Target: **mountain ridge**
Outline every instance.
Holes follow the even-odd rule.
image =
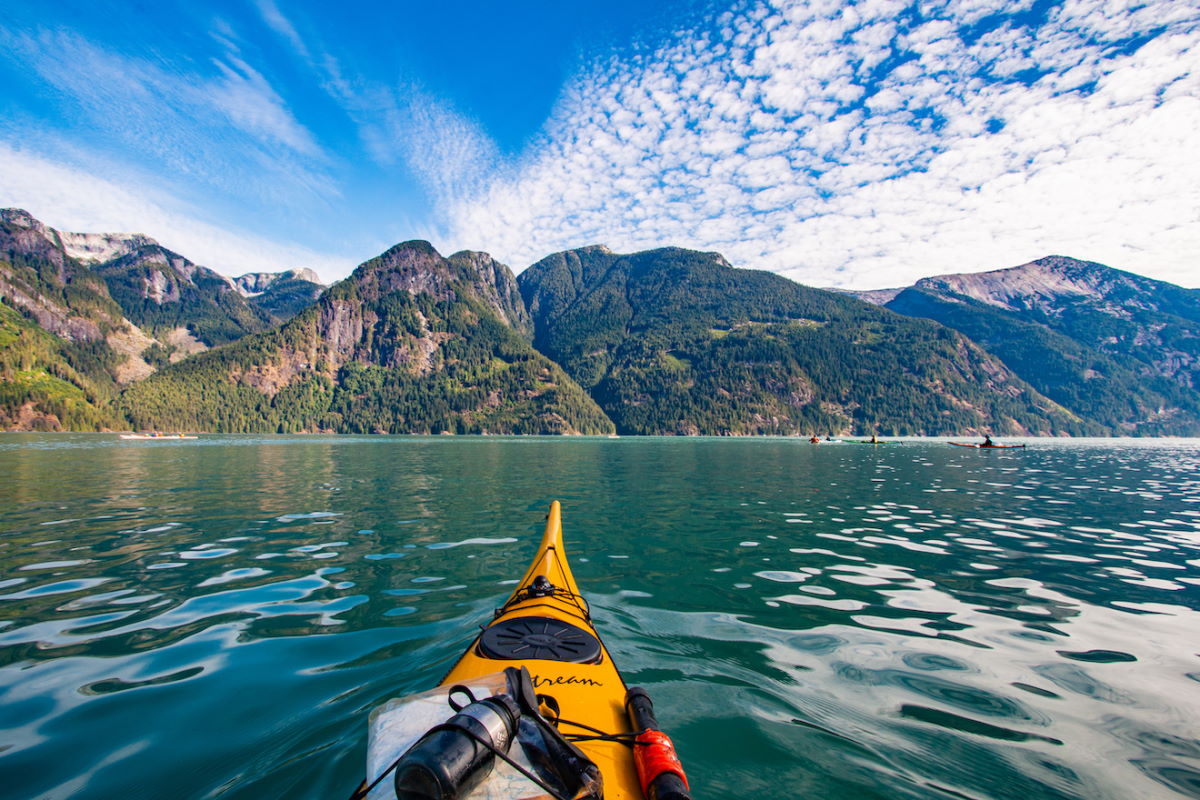
[[[941,322],[979,342],[1042,392],[1081,415],[1096,420],[1112,433],[1200,433],[1200,296],[1200,292],[1087,261],[1052,255],[1023,265],[978,273],[962,273],[921,279],[886,302],[885,307],[898,312]]]
[[[721,254],[668,247],[624,255],[598,244],[550,254],[517,277],[487,252],[463,250],[444,257],[423,239],[397,243],[329,288],[304,268],[226,277],[173,253],[145,234],[58,232],[18,208],[0,211],[0,427],[87,428],[122,426],[122,414],[147,427],[197,426],[207,430],[306,430],[462,432],[612,432],[688,434],[791,434],[816,432],[1096,434],[1155,435],[1200,432],[1200,292],[1068,257],[1051,256],[1013,268],[925,277],[910,287],[864,292],[807,288],[773,273],[734,268]],[[194,414],[180,408],[193,400],[202,408]]]
[[[308,268],[295,268],[274,272],[253,272],[229,278],[235,289],[243,296],[248,298],[262,294],[269,289],[271,285],[285,280],[299,280],[323,286],[317,273]]]

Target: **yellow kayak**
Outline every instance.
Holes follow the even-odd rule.
[[[471,678],[494,672],[517,661],[529,669],[536,692],[553,695],[558,701],[563,719],[580,721],[609,733],[633,732],[624,707],[627,687],[594,628],[587,605],[581,597],[563,548],[560,503],[552,502],[544,535],[532,564],[497,616],[472,644],[445,677],[443,685],[463,683]],[[631,748],[615,741],[580,742],[579,748],[598,765],[604,778],[605,800],[642,799]],[[555,589],[552,594],[540,589],[539,577]],[[562,657],[583,658],[596,663],[557,660]]]
[[[659,730],[648,695],[639,688],[629,690],[598,634],[570,569],[563,546],[560,503],[552,502],[542,540],[533,561],[516,588],[442,680],[438,689],[392,702],[373,713],[371,750],[386,754],[368,761],[368,777],[377,776],[371,790],[392,770],[395,774],[396,793],[383,794],[363,788],[355,796],[415,798],[477,797],[484,798],[530,797],[527,792],[510,793],[498,786],[500,769],[478,765],[498,749],[498,757],[518,753],[516,729],[548,732],[543,738],[559,767],[565,762],[576,775],[592,775],[573,785],[569,797],[611,800],[690,800],[686,778],[669,739]],[[424,709],[434,708],[427,721],[443,720],[447,697],[458,715],[433,727],[414,745],[401,737],[405,751],[396,758],[385,748],[388,724],[405,725]],[[462,780],[466,796],[440,789],[401,791],[402,786],[449,784]],[[443,754],[456,748],[461,756],[457,763],[447,765]],[[388,723],[388,713],[399,722]]]

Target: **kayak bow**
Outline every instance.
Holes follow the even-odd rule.
[[[536,797],[585,800],[691,800],[685,775],[669,738],[659,728],[649,696],[642,688],[627,688],[594,626],[588,604],[580,595],[563,548],[560,503],[552,502],[545,531],[533,561],[513,592],[435,689],[386,702],[372,712],[368,756],[368,777],[352,797],[419,799],[478,797],[493,800],[533,797],[527,788],[535,783],[549,792]],[[493,771],[494,758],[501,758],[511,769]],[[379,784],[393,772],[395,792]]]
[[[581,722],[609,733],[631,733],[633,729],[624,709],[627,687],[595,629],[586,600],[581,597],[563,548],[560,503],[554,500],[547,517],[546,529],[534,560],[510,597],[442,681],[442,685],[458,684],[512,666],[524,665],[530,671],[534,690],[557,698],[562,719]],[[603,776],[605,800],[642,797],[631,748],[616,741],[580,741],[579,748],[598,765]]]

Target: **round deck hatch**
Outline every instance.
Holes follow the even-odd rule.
[[[499,621],[488,627],[482,634],[479,641],[479,651],[484,657],[503,660],[537,659],[576,663],[596,663],[600,660],[601,648],[599,640],[591,633],[579,627],[563,621],[547,617],[535,616],[522,616]]]

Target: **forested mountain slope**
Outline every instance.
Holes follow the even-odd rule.
[[[4,302],[0,302],[0,430],[93,430],[122,428],[123,421],[112,405],[118,389],[110,374],[110,365],[115,355],[102,340],[72,342],[50,333],[23,316]]]
[[[277,324],[275,317],[269,312],[252,304],[237,291],[228,279],[148,239],[134,246],[130,251],[110,260],[91,264],[91,269],[104,278],[111,295],[120,305],[129,319],[157,338],[165,340],[171,332],[183,329],[192,337],[210,347],[236,340],[249,333],[261,332]]]
[[[842,295],[801,286],[773,273],[731,268],[720,255],[670,248],[622,256],[598,246],[550,255],[521,274],[517,282],[535,323],[535,347],[557,361],[587,389],[624,434],[780,434],[877,431],[896,434],[937,434],[982,430],[1004,433],[1084,433],[1095,428],[1059,408],[962,335],[941,326],[904,317]]]
[[[1153,435],[1200,435],[1200,292],[1153,280],[1091,262],[1053,256],[1010,269],[927,278],[898,293],[885,307],[912,316],[935,320],[964,333],[1003,360],[1006,365],[1040,391],[1078,415],[1099,423],[1107,433]]]
[[[484,252],[462,251],[445,259],[424,241],[399,244],[328,290],[309,269],[224,278],[139,234],[63,233],[16,209],[0,209],[0,428],[91,430],[118,427],[242,431],[330,431],[677,434],[948,433],[1200,435],[1200,292],[1058,255],[1006,270],[925,278],[907,289],[837,294],[802,286],[774,274],[731,268],[720,255],[670,248],[625,255],[594,246],[550,255],[517,278]]]
[[[153,371],[140,354],[155,342],[124,317],[118,304],[112,299],[103,280],[66,253],[53,231],[20,210],[0,209],[0,429],[60,429],[90,430],[121,424],[111,405],[120,385]]]

